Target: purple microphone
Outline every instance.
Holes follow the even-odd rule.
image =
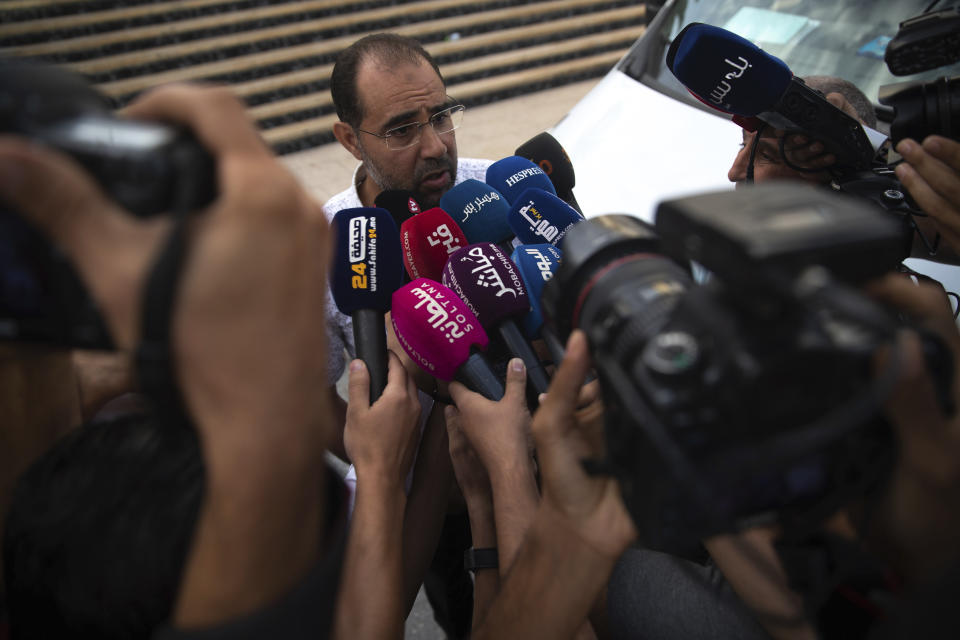
[[[521,358],[526,365],[532,400],[548,390],[549,379],[542,364],[525,338],[516,321],[523,318],[530,310],[529,299],[518,270],[511,260],[499,247],[492,243],[477,243],[453,252],[443,270],[442,281],[462,298],[476,315],[485,330],[498,332],[511,355]]]

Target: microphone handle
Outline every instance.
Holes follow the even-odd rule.
[[[370,403],[373,404],[382,394],[387,382],[388,366],[384,312],[374,309],[359,309],[352,314],[354,338],[357,357],[365,362],[370,376]]]
[[[565,355],[565,347],[552,328],[545,323],[541,329],[541,335],[552,358],[555,366],[559,366]]]
[[[541,327],[541,336],[544,340],[545,344],[553,359],[555,366],[559,366],[565,355],[565,347],[556,334],[553,329],[546,324]],[[588,384],[597,378],[593,370],[589,370],[584,380],[584,384]]]
[[[546,393],[549,387],[549,378],[543,365],[515,322],[510,319],[501,323],[497,328],[500,335],[512,355],[522,359],[527,369],[527,382],[537,396],[542,393]]]
[[[474,351],[458,369],[454,379],[473,391],[479,393],[490,400],[499,401],[503,396],[505,391],[503,385],[487,361],[480,352]]]

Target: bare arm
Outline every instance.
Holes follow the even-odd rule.
[[[501,589],[475,638],[521,637],[540,638],[573,637],[583,626],[591,607],[601,592],[618,557],[637,534],[622,502],[618,487],[611,477],[589,477],[580,466],[582,458],[597,455],[596,439],[582,434],[575,412],[580,386],[590,366],[585,336],[576,330],[567,345],[566,358],[559,368],[533,421],[533,432],[541,465],[544,493],[533,522],[513,565],[501,585]],[[535,610],[539,612],[535,617],[529,613]]]
[[[496,548],[497,542],[492,491],[486,470],[461,429],[459,412],[451,405],[445,412],[449,443],[450,455],[457,481],[467,507],[470,522],[472,545],[475,549]],[[473,627],[476,628],[485,616],[499,588],[499,568],[477,570],[474,574],[474,594]]]
[[[353,360],[350,369],[349,400],[344,438],[346,447],[357,471],[357,492],[338,599],[336,638],[398,638],[402,636],[405,617],[401,534],[407,498],[404,489],[404,481],[417,449],[420,407],[415,386],[395,355],[390,353],[387,387],[373,406],[369,404],[369,373],[361,360]]]

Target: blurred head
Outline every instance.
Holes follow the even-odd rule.
[[[785,163],[779,149],[780,139],[771,127],[764,127],[761,131],[754,158],[754,179],[756,183],[776,179],[786,179],[801,180],[817,184],[828,183],[831,178],[828,172],[822,171],[807,173],[794,170]],[[869,100],[855,85],[841,78],[829,76],[810,76],[803,79],[807,85],[825,95],[840,94],[849,106],[846,110],[868,126],[875,127],[877,122],[873,107]],[[751,151],[756,140],[756,133],[743,130],[743,142],[728,172],[728,179],[738,187],[746,183]]]
[[[438,133],[431,125],[420,127],[418,142],[396,150],[396,138],[389,144],[384,135],[406,124],[426,122],[456,102],[447,97],[445,84],[435,61],[415,40],[393,34],[375,34],[359,40],[339,55],[331,79],[331,92],[340,121],[334,125],[334,133],[340,143],[363,163],[366,179],[374,183],[362,185],[361,196],[365,203],[381,191],[393,189],[411,191],[425,210],[437,205],[440,198],[455,183],[457,160],[455,132]]]
[[[16,485],[3,536],[4,569],[13,638],[71,638],[126,639],[151,637],[152,630],[170,618],[203,492],[202,455],[194,432],[166,429],[149,417],[138,415],[82,427],[69,434],[26,471]]]

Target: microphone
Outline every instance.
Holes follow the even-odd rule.
[[[553,276],[559,266],[562,256],[561,250],[550,244],[519,245],[510,257],[516,265],[529,294],[531,308],[524,321],[524,328],[529,338],[542,337],[554,362],[559,364],[565,355],[565,347],[551,328],[544,324],[543,309],[541,299],[544,286]]]
[[[439,280],[450,253],[461,247],[467,246],[468,242],[461,229],[443,209],[436,207],[408,219],[400,226],[400,241],[402,245],[403,262],[411,280],[423,277]]]
[[[375,206],[386,210],[390,213],[398,227],[408,219],[422,211],[420,205],[415,198],[413,191],[403,190],[386,190],[377,195],[374,202]]]
[[[504,387],[480,351],[486,349],[489,339],[475,315],[453,291],[441,284],[426,278],[418,278],[394,292],[392,300],[392,321],[399,343],[413,361],[425,371],[436,378],[447,381],[456,380],[491,400],[500,400],[504,394]]]
[[[493,163],[488,168],[486,174],[486,183],[498,190],[507,200],[512,205],[520,195],[527,189],[533,187],[539,188],[552,194],[556,192],[553,184],[542,169],[528,159],[517,156],[509,156]]]
[[[498,246],[492,243],[478,243],[458,250],[451,255],[444,269],[442,282],[456,293],[476,315],[485,330],[498,332],[512,355],[521,358],[525,363],[528,374],[527,380],[534,399],[541,393],[546,393],[549,386],[549,379],[542,364],[525,338],[515,320],[526,315],[530,309],[529,298],[516,266]]]
[[[339,211],[332,220],[335,242],[333,263],[330,272],[331,291],[336,305],[341,312],[352,317],[357,356],[365,362],[370,374],[370,403],[380,397],[386,385],[388,368],[384,314],[390,310],[392,294],[401,284],[399,233],[391,216],[386,210],[378,208],[352,208]]]
[[[556,138],[547,132],[542,132],[529,140],[516,149],[515,155],[529,159],[543,170],[553,185],[558,196],[582,215],[582,211],[575,198],[572,190],[575,185],[575,172],[568,154]]]
[[[449,190],[440,200],[440,207],[450,215],[459,226],[470,243],[489,242],[499,243],[512,238],[513,233],[507,221],[507,216],[510,205],[501,193],[489,185],[474,179],[468,179]]]
[[[580,214],[557,196],[536,188],[526,190],[514,203],[509,213],[508,222],[522,244],[536,244],[547,242],[553,245],[558,245],[569,229],[583,218]]]
[[[828,151],[836,156],[839,164],[856,168],[869,168],[876,151],[861,124],[855,119],[828,102],[821,93],[808,87],[801,79],[795,77],[783,61],[763,51],[747,40],[727,30],[702,23],[690,23],[676,36],[667,53],[667,65],[681,83],[699,100],[711,108],[734,115],[734,121],[750,130],[756,130],[756,124],[743,119],[754,117],[777,129],[802,132],[820,141]]]

